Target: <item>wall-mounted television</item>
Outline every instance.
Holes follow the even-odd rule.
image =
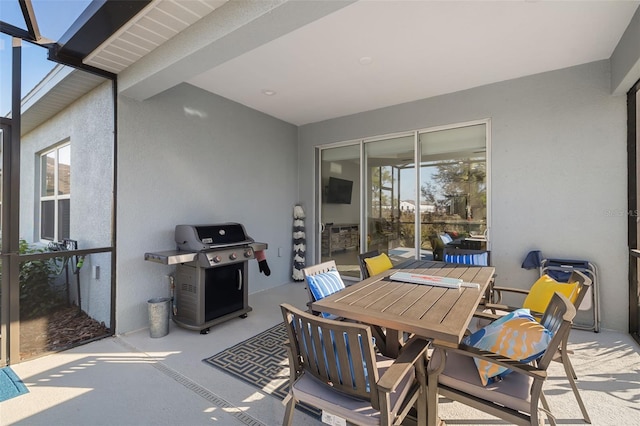
[[[351,204],[353,181],[333,177],[329,177],[326,195],[326,203],[337,204]]]

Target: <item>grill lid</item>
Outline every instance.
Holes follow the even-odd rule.
[[[179,250],[184,250],[199,251],[251,243],[255,241],[247,235],[243,225],[238,223],[222,223],[224,224],[200,225],[177,225],[175,229],[175,240]]]

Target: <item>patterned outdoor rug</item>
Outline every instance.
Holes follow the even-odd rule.
[[[289,375],[288,358],[284,343],[288,339],[284,323],[280,323],[261,333],[210,357],[204,359],[203,361],[221,370],[258,388],[262,391],[283,400],[287,395],[289,387]],[[321,417],[321,411],[313,407],[298,403],[296,407],[317,418]]]

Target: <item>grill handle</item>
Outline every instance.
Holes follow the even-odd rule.
[[[243,283],[242,274],[242,270],[239,269],[238,272],[238,290],[242,290],[242,281]]]

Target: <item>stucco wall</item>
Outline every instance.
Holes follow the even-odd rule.
[[[111,82],[106,82],[76,101],[60,113],[23,137],[21,146],[20,219],[20,237],[30,242],[39,242],[39,224],[36,220],[39,184],[36,178],[39,165],[39,153],[57,144],[69,141],[71,145],[71,199],[70,238],[77,240],[79,249],[106,247],[111,245],[112,200],[113,194],[113,102]],[[111,274],[111,254],[89,254],[80,272],[82,309],[95,319],[110,326]],[[74,276],[70,275],[72,298],[77,301]],[[93,278],[93,266],[100,266],[99,279]]]
[[[545,257],[587,259],[599,267],[602,320],[602,327],[624,331],[628,330],[628,260],[626,242],[626,97],[611,95],[609,61],[600,61],[575,67],[493,84],[464,91],[303,126],[299,133],[299,197],[308,207],[308,228],[315,222],[313,192],[315,186],[314,165],[314,147],[323,144],[397,132],[490,118],[492,127],[490,161],[492,223],[490,232],[493,264],[497,267],[497,284],[528,288],[537,277],[537,271],[521,269],[521,262],[530,250],[540,249]],[[315,244],[314,235],[309,235],[307,259],[313,259]]]
[[[257,262],[249,261],[249,294],[289,282],[291,277],[293,207],[297,201],[297,127],[187,84],[182,84],[141,103],[123,96],[119,96],[117,243],[117,272],[116,333],[148,327],[147,302],[152,297],[168,296],[169,288],[166,275],[174,271],[173,267],[144,261],[144,252],[175,249],[174,228],[176,224],[200,224],[228,222],[241,222],[254,240],[268,243],[267,260],[271,270],[269,278],[259,272]],[[279,247],[283,256],[277,256]]]

